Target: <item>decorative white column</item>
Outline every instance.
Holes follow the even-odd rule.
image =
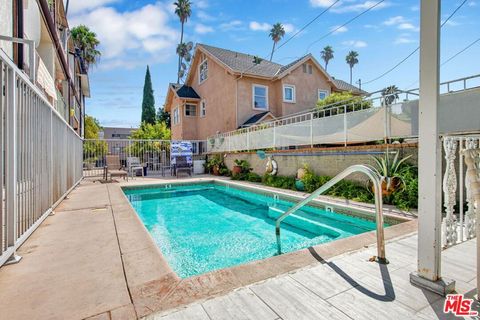
[[[420,83],[419,114],[419,184],[418,237],[418,271],[410,274],[410,281],[414,284],[435,292],[439,294],[444,295],[454,290],[454,283],[441,278],[441,224],[442,220],[441,205],[441,146],[438,128],[439,74],[441,0],[421,0],[420,39]]]
[[[468,208],[465,215],[465,233],[467,239],[473,239],[476,235],[475,224],[476,226],[476,216],[474,210],[474,201],[472,195],[470,184],[470,178],[466,172],[465,179],[466,192],[467,208]],[[468,137],[465,141],[465,150],[478,148],[478,138]]]
[[[455,163],[457,147],[457,140],[454,138],[446,137],[443,142],[446,164],[445,173],[443,181],[444,204],[446,215],[444,219],[445,228],[444,239],[446,246],[450,246],[457,243],[457,221],[454,212],[454,207],[456,203],[457,179],[455,169]]]

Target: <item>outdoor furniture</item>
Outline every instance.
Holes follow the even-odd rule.
[[[114,177],[122,177],[128,181],[128,172],[124,170],[124,168],[121,164],[119,155],[106,155],[106,165],[104,168],[104,176],[105,180],[108,180],[108,176],[110,175],[110,180]]]
[[[166,150],[162,150],[161,153],[160,169],[161,169],[162,176],[165,176],[165,170],[170,170],[170,175],[172,175],[172,166],[169,164],[167,164]]]
[[[139,170],[141,171],[142,177],[144,177],[144,166],[140,161],[138,157],[127,157],[127,164],[128,172],[132,178],[133,180],[133,176],[136,171]]]
[[[193,167],[191,163],[188,163],[187,158],[186,156],[180,156],[176,157],[176,162],[174,166],[174,173],[177,178],[178,178],[179,172],[181,172],[183,171],[187,173],[191,176],[192,175]]]

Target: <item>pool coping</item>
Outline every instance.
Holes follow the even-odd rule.
[[[326,259],[376,244],[376,235],[373,231],[341,239],[309,248],[268,258],[183,279],[172,270],[167,261],[124,194],[122,187],[145,186],[166,183],[150,181],[146,183],[122,184],[109,184],[108,189],[119,242],[126,279],[131,297],[138,316],[143,317],[154,312],[161,312],[185,306],[191,303],[226,294],[235,289],[321,262]],[[412,233],[417,230],[417,220],[412,220],[385,228],[385,241]],[[178,183],[220,181],[224,179],[204,178],[183,180]]]

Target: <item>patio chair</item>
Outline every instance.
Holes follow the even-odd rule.
[[[119,155],[106,155],[106,165],[104,169],[104,172],[105,180],[109,180],[108,179],[109,174],[111,179],[114,177],[122,177],[128,181],[128,172],[124,170],[124,168],[121,164]]]
[[[192,177],[193,168],[192,164],[188,163],[187,158],[186,156],[178,156],[180,157],[176,157],[176,162],[174,166],[174,173],[177,178],[178,178],[178,174],[183,171],[188,173],[190,177],[191,175]]]
[[[144,176],[144,166],[140,161],[138,157],[127,157],[127,166],[128,172],[132,178],[133,180],[133,176],[134,174],[137,170],[141,170],[141,174],[143,178]]]

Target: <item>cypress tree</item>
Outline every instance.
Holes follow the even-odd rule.
[[[155,104],[153,91],[151,77],[148,65],[147,66],[143,91],[142,112],[141,120],[143,124],[144,123],[155,124],[156,118]]]

